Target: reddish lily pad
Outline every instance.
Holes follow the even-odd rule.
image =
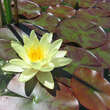
[[[77,97],[81,104],[82,104],[86,107],[91,110],[107,110],[107,108],[110,109],[110,83],[106,80],[104,78],[101,74],[96,71],[88,69],[89,68],[80,68],[76,70],[74,74],[76,76],[80,79],[78,80],[73,77],[71,82],[71,86],[75,96]],[[81,80],[85,81],[83,83],[80,81]],[[92,88],[96,88],[98,90],[96,90]],[[88,84],[89,84],[89,86],[85,85]]]
[[[64,39],[64,42],[75,42],[82,46],[82,47],[87,48],[95,48],[104,44],[107,38],[106,34],[102,28],[102,27],[97,26],[92,23],[89,22],[83,19],[77,18],[73,18],[71,19],[67,19],[61,22],[58,27],[57,26],[56,32],[58,35],[59,36]]]
[[[54,7],[50,6],[47,11],[47,12],[52,14],[56,16],[57,17],[66,18],[70,18],[75,15],[75,10],[72,9],[74,8],[67,6],[56,5],[58,6]]]
[[[28,0],[19,0],[18,3],[18,10],[20,11],[18,11],[20,15],[22,15],[29,19],[32,18],[36,17],[40,15],[40,7],[35,3]]]
[[[36,25],[40,26],[47,30],[51,32],[54,32],[55,29],[59,21],[58,21],[57,17],[51,16],[45,13],[46,14],[43,14],[39,17],[33,20],[25,20],[25,21],[33,24]]]
[[[71,58],[72,59],[72,63],[71,63],[65,67],[63,69],[71,74],[74,73],[75,70],[79,67],[86,67],[97,70],[98,71],[102,72],[101,63],[100,62],[95,55],[91,52],[87,50],[82,48],[78,48],[73,46],[67,46],[62,49],[67,50],[67,57]],[[67,83],[68,85],[68,80]]]
[[[35,3],[36,3],[41,6],[47,6],[54,5],[54,6],[61,3],[63,1],[61,0],[30,0],[33,1]]]

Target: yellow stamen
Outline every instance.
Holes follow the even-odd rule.
[[[28,56],[30,60],[30,61],[35,62],[39,60],[42,60],[44,57],[44,51],[41,47],[41,46],[36,47],[32,46],[33,47],[29,48],[28,52]]]

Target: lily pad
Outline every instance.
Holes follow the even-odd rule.
[[[97,0],[64,0],[64,2],[71,4],[73,5],[71,6],[75,6],[76,3],[80,4],[79,5],[79,7],[88,8],[89,7],[93,7],[95,5],[96,1]]]
[[[30,0],[33,1],[35,3],[36,3],[41,6],[48,6],[53,5],[51,6],[55,5],[54,6],[61,3],[63,1],[61,0]]]
[[[17,56],[13,49],[11,48],[11,44],[9,40],[0,39],[0,58],[2,58],[6,60],[14,58],[18,57]]]
[[[58,35],[59,36],[64,39],[64,42],[75,42],[80,45],[84,48],[95,48],[102,45],[103,44],[104,44],[107,38],[107,36],[103,29],[101,28],[103,27],[100,27],[83,19],[78,18],[76,17],[77,18],[67,19],[65,20],[60,23],[56,30],[56,32]]]
[[[101,63],[104,69],[105,68],[109,68],[110,66],[110,41],[107,41],[106,44],[98,48],[91,50],[91,52],[93,52]]]
[[[29,19],[32,18],[36,17],[40,15],[40,7],[35,3],[31,1],[27,0],[19,0],[18,3],[18,10],[19,14],[24,16]]]
[[[50,6],[47,11],[49,13],[53,14],[55,16],[61,18],[59,17],[64,18],[70,18],[75,15],[75,10],[72,9],[74,8],[67,6],[57,5],[56,7],[54,6],[55,7]]]
[[[25,20],[26,22],[31,23],[35,25],[40,26],[47,30],[51,32],[55,32],[54,31],[58,23],[59,22],[57,17],[51,16],[45,13],[46,14],[43,14],[37,18],[33,20]]]
[[[73,77],[71,82],[71,86],[74,93],[74,94],[80,102],[80,103],[86,107],[91,110],[107,110],[107,108],[110,109],[110,83],[106,80],[104,78],[101,74],[96,71],[88,69],[89,68],[81,68],[77,69],[73,75],[77,76],[80,79],[78,80]],[[92,104],[91,102],[92,100]],[[96,89],[98,90],[95,90]]]
[[[72,63],[63,68],[65,70],[72,74],[75,70],[76,69],[80,66],[85,66],[89,68],[93,68],[100,71],[101,70],[101,65],[100,61],[98,61],[97,57],[92,53],[91,52],[87,50],[82,48],[78,48],[73,46],[67,46],[63,49],[66,50],[67,50],[68,54],[67,52],[67,57],[70,57],[72,59]],[[100,67],[100,70],[99,69]]]
[[[110,13],[109,13],[105,10],[98,8],[92,8],[88,9],[83,9],[77,12],[77,16],[78,18],[87,20],[89,22],[94,22],[96,25],[101,26],[104,28],[110,28],[110,16],[109,18]]]
[[[0,39],[11,40],[17,40],[13,33],[7,28],[0,28]]]

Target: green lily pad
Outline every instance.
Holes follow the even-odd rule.
[[[47,11],[49,13],[53,14],[55,16],[61,18],[59,17],[64,18],[70,18],[75,15],[75,10],[72,9],[74,8],[67,6],[56,5],[58,6],[54,7],[56,6],[52,7],[50,6]]]
[[[65,42],[75,42],[80,45],[84,48],[94,48],[100,46],[105,43],[106,39],[107,39],[107,35],[106,34],[102,28],[103,27],[100,27],[83,19],[79,18],[75,17],[77,18],[67,19],[61,22],[57,28],[56,27],[56,32],[60,38],[61,37],[64,41]]]
[[[71,4],[73,5],[71,6],[75,6],[76,3],[79,3],[79,7],[88,8],[88,7],[92,7],[96,4],[96,0],[64,0],[64,2]]]
[[[25,20],[25,21],[33,24],[36,25],[40,26],[47,30],[51,32],[55,32],[54,31],[58,23],[59,22],[57,17],[51,16],[45,13],[46,14],[43,14],[37,18],[33,20]]]
[[[32,2],[29,0],[19,0],[18,3],[18,10],[19,14],[24,16],[29,19],[32,18],[36,17],[40,15],[40,8],[36,3]]]
[[[110,15],[107,11],[99,8],[92,8],[88,9],[83,9],[79,11],[78,10],[77,17],[79,18],[87,20],[89,22],[94,22],[96,25],[101,26],[104,28],[110,28],[110,19],[109,15]]]
[[[54,6],[61,3],[63,1],[61,0],[30,0],[33,1],[35,3],[36,3],[41,6],[45,6],[54,5]]]
[[[0,28],[0,39],[11,40],[17,40],[16,37],[17,36],[13,36],[15,35],[7,28]]]
[[[0,39],[0,58],[2,58],[6,60],[14,58],[18,57],[17,56],[13,49],[11,48],[11,44],[9,40]]]
[[[93,52],[96,56],[97,58],[101,63],[104,69],[105,68],[109,68],[110,66],[110,41],[107,41],[106,44],[98,48],[91,50],[91,52]]]

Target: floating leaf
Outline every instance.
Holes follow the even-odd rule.
[[[7,60],[13,58],[17,57],[15,52],[14,51],[11,47],[10,41],[8,40],[0,39],[0,57]]]
[[[64,2],[71,4],[73,5],[71,6],[75,6],[76,3],[79,3],[79,6],[84,8],[93,7],[95,5],[96,1],[97,0],[64,0]]]
[[[32,18],[36,17],[40,15],[40,10],[39,6],[35,3],[28,0],[19,0],[18,3],[18,10],[19,14],[24,16],[29,19]]]
[[[61,3],[62,0],[51,0],[53,1],[49,0],[30,0],[33,1],[35,3],[36,3],[41,6],[45,6],[54,5],[54,6]]]
[[[42,14],[41,16],[33,20],[24,20],[27,22],[31,23],[35,25],[40,26],[46,29],[51,32],[53,32],[55,29],[59,21],[58,20],[56,17],[48,15],[49,14]]]
[[[67,50],[68,53],[67,54],[68,57],[72,59],[72,63],[71,63],[65,67],[63,69],[67,71],[72,74],[75,70],[77,68],[80,66],[85,66],[91,68],[93,68],[97,70],[101,71],[101,65],[100,61],[98,61],[97,57],[91,52],[87,50],[82,48],[78,48],[73,46],[67,46],[63,48],[65,49],[63,50]]]
[[[59,5],[55,7],[52,7],[50,6],[47,11],[49,13],[53,14],[55,16],[61,18],[59,17],[64,18],[70,18],[75,15],[75,10],[72,9],[74,8],[67,6],[63,6]]]
[[[0,28],[0,39],[13,40],[17,40],[13,33],[7,28]]]
[[[72,78],[71,85],[73,91],[75,96],[77,97],[81,104],[88,108],[88,109],[93,110],[107,110],[107,108],[110,109],[110,83],[106,80],[104,78],[101,74],[96,71],[88,69],[89,68],[78,68],[73,75],[74,77]],[[76,79],[76,77],[78,78],[80,79]],[[92,104],[91,102],[92,100]]]
[[[99,8],[91,8],[89,9],[83,9],[79,11],[78,10],[77,16],[78,18],[87,20],[89,22],[94,22],[96,25],[101,26],[104,28],[109,28],[110,26],[110,19],[109,15],[110,15],[107,11]]]
[[[109,68],[110,66],[110,41],[107,41],[106,44],[98,48],[91,50],[91,52],[93,52],[101,63],[102,63],[103,68]]]
[[[57,27],[56,32],[58,35],[59,36],[64,39],[64,42],[75,42],[85,48],[94,48],[99,46],[105,43],[105,42],[107,38],[107,37],[103,29],[102,28],[102,27],[97,26],[89,22],[84,20],[84,19],[77,18],[73,18],[71,19],[67,19],[61,22],[59,26]]]

